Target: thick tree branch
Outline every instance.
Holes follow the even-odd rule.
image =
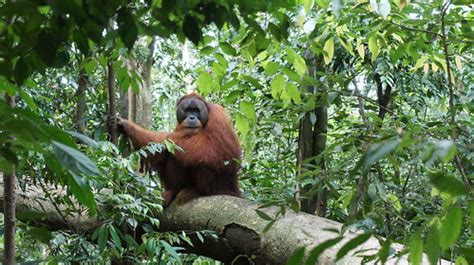
[[[187,231],[192,239],[195,231],[210,230],[215,231],[218,237],[217,239],[206,237],[203,244],[196,237],[193,241],[195,247],[185,246],[187,251],[217,259],[229,263],[242,256],[254,257],[257,264],[284,264],[287,258],[298,248],[305,247],[308,251],[329,239],[336,238],[339,234],[330,230],[339,230],[343,227],[340,223],[316,216],[304,213],[296,213],[288,211],[284,216],[277,219],[273,225],[267,232],[263,232],[268,222],[257,215],[258,204],[247,200],[228,196],[212,196],[195,199],[181,206],[171,205],[160,218],[162,231]],[[77,231],[84,231],[95,228],[100,222],[85,214],[78,214],[64,218],[58,214],[57,210],[41,191],[31,188],[22,194],[17,195],[17,211],[20,221],[22,213],[35,211],[43,214],[44,218],[37,224],[46,225],[58,229],[71,229]],[[341,264],[361,264],[362,257],[354,252],[366,250],[363,254],[368,255],[375,254],[379,248],[379,240],[372,238],[352,251],[341,260]],[[321,254],[318,264],[334,264],[336,255],[339,249],[351,239],[361,233],[350,231],[344,234],[344,239],[334,246]],[[278,206],[261,209],[269,216],[274,217],[280,209]],[[387,264],[407,263],[406,256],[399,258],[392,257]],[[402,250],[404,246],[394,243],[391,247],[398,251]],[[235,264],[247,264],[246,258],[241,260]],[[428,264],[426,257],[423,264]]]

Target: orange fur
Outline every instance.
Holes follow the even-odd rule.
[[[150,164],[152,168],[158,172],[165,188],[164,198],[167,205],[175,197],[178,203],[183,203],[195,197],[219,194],[225,194],[235,196],[241,196],[238,184],[238,178],[237,173],[239,169],[238,159],[242,156],[238,139],[229,116],[222,106],[206,102],[203,98],[196,94],[192,94],[182,97],[178,102],[178,106],[184,98],[194,97],[204,102],[208,110],[208,121],[202,128],[187,129],[182,124],[178,124],[174,132],[156,132],[144,129],[132,122],[125,120],[121,120],[123,131],[129,138],[136,149],[144,146],[151,142],[159,143],[166,139],[170,139],[183,149],[183,152],[177,152],[173,154],[166,152],[154,156]]]

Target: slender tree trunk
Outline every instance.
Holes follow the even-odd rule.
[[[115,72],[113,68],[113,63],[110,59],[107,65],[108,75],[108,104],[109,102],[108,111],[108,115],[111,117],[116,117],[115,91]],[[111,142],[116,145],[118,144],[117,128],[116,124],[111,124],[109,128],[109,133]]]
[[[131,88],[128,91],[128,119],[135,122],[137,121],[137,96],[133,91]]]
[[[75,116],[75,120],[76,128],[80,133],[84,134],[86,131],[86,127],[84,119],[84,115],[86,107],[86,95],[87,77],[84,71],[85,70],[81,70],[79,74],[78,83],[78,88],[75,94],[77,100]]]
[[[152,124],[152,104],[151,81],[151,71],[153,64],[153,60],[155,45],[155,39],[154,37],[148,46],[148,54],[145,62],[141,65],[140,70],[140,74],[142,78],[142,83],[139,96],[138,97],[138,107],[137,120],[142,127],[146,128],[150,128]]]
[[[4,203],[3,207],[4,221],[4,252],[3,263],[6,265],[11,265],[16,263],[15,260],[16,253],[15,252],[15,238],[16,224],[15,226],[16,218],[15,214],[16,206],[16,193],[15,189],[16,179],[15,168],[13,165],[10,172],[4,172],[3,176],[4,190]],[[5,101],[9,107],[14,108],[15,106],[15,97],[5,94]],[[10,148],[8,145],[6,148]]]
[[[327,108],[323,100],[319,100],[318,105],[312,112],[306,113],[300,121],[299,130],[299,134],[297,168],[299,169],[299,175],[305,172],[303,162],[309,158],[314,158],[309,163],[320,168],[321,172],[325,172],[325,166],[324,159],[321,155],[325,149],[326,145],[327,124],[328,120]],[[324,173],[320,176],[314,176],[320,178],[319,187],[299,187],[299,190],[301,198],[300,203],[302,211],[321,216],[325,216],[327,207],[327,190],[324,186]],[[322,58],[312,58],[312,53],[307,53],[305,56],[309,66],[309,74],[317,80],[317,69],[322,68]],[[308,90],[312,93],[324,93],[323,88],[309,87]],[[315,188],[319,188],[319,191],[313,192]]]
[[[375,81],[377,86],[377,99],[379,106],[379,111],[378,115],[381,120],[383,120],[389,108],[388,108],[390,101],[391,97],[391,93],[392,87],[389,85],[387,83],[384,91],[383,87],[383,83],[381,80],[381,76],[379,73],[375,73],[374,78]]]

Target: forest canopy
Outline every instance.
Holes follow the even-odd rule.
[[[164,263],[221,264],[215,260],[185,251],[197,239],[205,243],[220,237],[217,230],[174,232],[161,230],[161,219],[165,211],[158,173],[141,170],[140,158],[163,152],[180,152],[180,147],[170,142],[152,143],[133,153],[128,141],[109,120],[113,117],[125,118],[147,129],[158,131],[174,131],[176,124],[176,101],[190,92],[199,93],[209,102],[222,105],[229,114],[243,150],[240,160],[239,182],[243,197],[259,206],[254,212],[265,222],[263,233],[268,232],[277,221],[291,214],[302,212],[326,218],[344,224],[334,237],[311,249],[299,249],[287,259],[287,264],[310,264],[345,237],[344,231],[357,228],[361,234],[347,242],[333,259],[338,260],[374,236],[382,248],[363,260],[385,263],[388,258],[407,254],[410,264],[436,264],[442,259],[461,264],[474,264],[474,59],[474,4],[468,0],[436,0],[432,1],[384,0],[331,1],[295,0],[278,1],[168,0],[120,0],[76,1],[2,0],[0,6],[0,172],[3,177],[3,208],[0,248],[3,252],[2,263],[58,264]],[[61,220],[73,220],[78,217],[94,220],[81,226],[51,225],[49,213],[24,208],[15,216],[20,206],[14,203],[30,196],[32,191],[41,195],[37,202],[50,204]],[[245,261],[259,263],[258,256],[247,256]],[[405,245],[402,250],[390,246],[397,243]]]

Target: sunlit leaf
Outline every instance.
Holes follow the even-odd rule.
[[[428,58],[428,56],[424,56],[420,57],[416,62],[415,65],[411,70],[411,71],[415,71],[419,68],[423,66],[423,65],[426,61]]]
[[[448,212],[442,221],[441,226],[439,232],[439,237],[440,245],[443,249],[447,249],[455,243],[461,232],[462,226],[462,222],[463,218],[461,208],[455,206]]]
[[[301,56],[297,55],[294,60],[293,64],[297,73],[301,76],[302,76],[307,72],[307,68],[305,60]]]
[[[398,198],[395,194],[388,194],[387,197],[390,202],[396,211],[400,212],[402,208],[401,204]]]
[[[280,66],[280,64],[276,62],[269,62],[264,69],[264,73],[269,76],[274,74],[279,70]]]
[[[283,75],[279,74],[273,80],[271,84],[271,93],[273,98],[277,100],[279,99],[282,92],[285,86],[286,82],[285,78]]]
[[[324,56],[324,60],[325,64],[329,64],[333,57],[334,53],[334,39],[335,38],[331,37],[325,42],[324,47],[324,52],[325,50]]]
[[[212,90],[213,83],[213,79],[211,75],[207,72],[202,72],[198,78],[197,81],[197,85],[200,93],[204,96],[208,95]]]
[[[417,265],[421,264],[423,252],[423,242],[421,238],[420,232],[416,232],[412,238],[409,244],[410,249],[409,258],[410,264]]]
[[[364,60],[365,56],[365,47],[363,43],[362,43],[360,39],[357,39],[357,49],[358,53],[362,60]]]
[[[248,101],[242,101],[240,104],[240,108],[243,114],[248,118],[255,121],[256,119],[255,108],[254,104]]]
[[[461,71],[462,73],[463,67],[461,57],[458,55],[456,55],[455,58],[455,62],[457,67],[460,73]]]
[[[236,118],[236,126],[237,130],[243,134],[247,134],[250,128],[249,122],[247,118],[240,116],[242,115],[238,115]]]
[[[300,92],[296,86],[296,85],[290,82],[288,82],[285,88],[285,90],[289,96],[290,96],[294,103],[299,104],[301,101],[301,97]]]
[[[304,8],[304,9],[307,15],[309,13],[314,4],[314,0],[304,0],[303,4]]]
[[[369,50],[371,53],[371,60],[374,61],[377,57],[379,53],[379,48],[377,40],[377,36],[375,35],[370,38],[369,37],[368,46]]]

